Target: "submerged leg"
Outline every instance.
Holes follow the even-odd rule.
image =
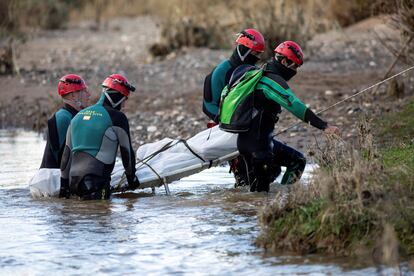
[[[275,156],[275,162],[277,165],[286,167],[286,171],[282,178],[281,185],[289,185],[294,183],[300,179],[305,168],[306,164],[306,159],[303,154],[296,150],[278,141],[274,140],[273,143],[273,152]]]
[[[230,161],[229,160],[230,166],[230,171],[233,172],[235,179],[235,188],[242,186],[246,186],[249,185],[249,178],[248,173],[249,169],[248,168],[248,164],[244,157],[240,155],[236,158]]]
[[[250,191],[255,192],[253,191],[262,192],[262,191],[269,192],[269,185],[273,182],[275,178],[280,172],[280,167],[274,166],[272,160],[272,154],[267,151],[265,152],[254,152],[252,155],[252,166],[254,178],[251,184]]]
[[[110,198],[110,180],[105,179],[95,176],[91,175],[87,175],[82,179],[78,185],[77,194],[81,199],[86,200],[106,200]]]

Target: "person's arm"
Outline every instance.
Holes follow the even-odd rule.
[[[288,85],[281,77],[274,75],[273,78],[263,77],[260,81],[257,87],[258,89],[262,88],[264,94],[267,99],[277,102],[279,104],[298,118],[307,123],[317,128],[322,130],[329,129],[329,131],[338,134],[339,130],[337,127],[332,127],[318,116],[301,101],[295,95]]]
[[[212,74],[211,80],[212,94],[212,99],[211,104],[212,102],[214,112],[213,113],[217,115],[220,103],[222,90],[226,85],[225,81],[226,75],[228,69],[226,65],[221,65],[216,68]]]
[[[328,123],[323,120],[312,111],[311,109],[307,108],[305,112],[305,115],[303,121],[321,130],[325,130],[328,126]]]
[[[56,151],[58,166],[60,166],[64,149],[65,149],[67,132],[69,126],[72,118],[71,114],[67,111],[62,109],[56,114],[56,118],[57,139],[55,147],[56,147],[55,151]]]
[[[64,150],[62,156],[61,165],[60,163],[61,177],[61,183],[59,197],[64,197],[69,198],[70,194],[69,183],[69,175],[70,171],[72,154],[71,153],[72,148],[71,133],[71,126],[69,125],[66,136],[66,142]]]
[[[272,79],[268,77],[262,77],[258,84],[256,89],[261,89],[267,99],[275,102],[279,104],[298,118],[305,122],[305,116],[307,108],[305,104],[301,100],[297,98],[291,90],[287,83],[279,76],[273,74]]]
[[[136,163],[135,158],[135,154],[131,143],[130,132],[128,120],[123,113],[120,112],[117,114],[119,118],[113,119],[114,124],[113,126],[114,130],[117,135],[120,147],[122,161],[129,186],[134,189],[138,187],[139,183],[138,179],[135,174],[137,169],[135,167]]]
[[[226,79],[227,73],[231,67],[230,63],[227,61],[220,64],[213,70],[211,74],[206,77],[204,87],[204,91],[203,112],[212,120],[218,123],[218,114],[221,97],[222,91],[226,84]]]
[[[53,148],[53,144],[57,144],[58,142],[58,138],[57,140],[56,135],[52,135],[51,132],[52,131],[51,126],[51,122],[54,117],[54,115],[52,118],[48,120],[47,124],[46,137],[47,142],[45,146],[41,164],[39,168],[59,168],[59,166],[56,154],[54,154]]]

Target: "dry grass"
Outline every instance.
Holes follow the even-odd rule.
[[[163,31],[164,41],[160,42],[170,46],[172,50],[185,46],[206,46],[212,48],[231,48],[238,32],[246,28],[255,28],[262,32],[266,39],[267,45],[265,60],[272,55],[272,51],[278,43],[287,39],[296,40],[303,46],[314,34],[331,28],[333,22],[322,16],[316,16],[322,14],[324,6],[321,1],[312,0],[292,1],[278,0],[280,1],[260,0],[241,2],[232,0],[225,3],[212,1],[207,4],[203,1],[182,1],[183,8],[177,8],[168,16],[162,18],[161,24]]]

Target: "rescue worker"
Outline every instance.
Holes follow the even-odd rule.
[[[304,55],[299,45],[292,41],[285,41],[276,47],[274,51],[275,55],[272,60],[265,64],[263,74],[255,88],[253,97],[254,97],[253,103],[256,114],[253,118],[248,131],[239,133],[237,144],[239,151],[248,163],[252,173],[249,178],[250,186],[250,191],[269,191],[269,185],[281,172],[281,166],[286,167],[286,171],[282,179],[281,184],[291,184],[299,180],[304,170],[306,164],[306,160],[303,154],[296,150],[274,139],[272,134],[283,107],[300,119],[309,124],[323,131],[328,134],[334,134],[339,135],[339,129],[335,126],[331,126],[319,117],[295,96],[287,82],[297,73],[297,69],[303,64]],[[235,70],[229,85],[230,87],[233,83],[246,67],[241,66]]]
[[[66,144],[61,163],[61,184],[60,197],[78,196],[82,199],[109,199],[111,192],[110,188],[111,174],[114,167],[118,146],[120,147],[121,156],[129,188],[134,189],[140,185],[135,173],[135,155],[131,143],[128,118],[121,111],[131,92],[135,91],[135,87],[131,85],[125,77],[119,74],[114,74],[107,77],[102,83],[103,89],[101,97],[96,104],[79,112],[72,120],[67,133]]]
[[[218,112],[220,103],[221,93],[224,87],[228,84],[234,69],[243,64],[255,65],[260,59],[260,54],[264,52],[265,48],[265,43],[263,35],[255,29],[246,29],[240,33],[235,41],[237,45],[229,59],[224,60],[215,67],[210,74],[205,77],[204,84],[203,111],[214,123],[218,123]]]
[[[229,59],[221,61],[204,80],[203,112],[209,117],[211,121],[207,125],[209,128],[215,126],[218,122],[218,112],[220,103],[221,93],[223,89],[228,83],[235,68],[243,64],[254,65],[260,60],[260,54],[265,51],[265,41],[263,35],[258,31],[254,29],[246,29],[238,35],[236,42],[236,47]],[[234,174],[236,182],[234,186],[242,186],[247,184],[246,168],[242,158],[235,158],[229,162],[230,164],[230,169]]]
[[[63,106],[48,120],[47,125],[47,135],[46,133],[47,140],[40,168],[60,168],[60,165],[65,143],[66,133],[71,120],[81,109],[86,108],[89,104],[90,93],[89,93],[84,80],[80,76],[73,74],[63,76],[60,80],[57,87],[58,93],[62,98],[63,102]]]

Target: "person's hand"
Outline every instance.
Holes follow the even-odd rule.
[[[324,132],[329,136],[336,136],[340,137],[341,135],[340,129],[338,127],[334,126],[327,126],[329,127],[325,128]]]
[[[59,194],[59,198],[67,198],[67,200],[70,196],[69,180],[61,178],[61,184]]]
[[[211,128],[217,125],[217,123],[211,120],[207,123],[207,128]]]
[[[139,188],[140,184],[140,183],[136,175],[135,175],[133,180],[132,182],[128,182],[128,188],[132,190],[134,190],[138,188]]]

